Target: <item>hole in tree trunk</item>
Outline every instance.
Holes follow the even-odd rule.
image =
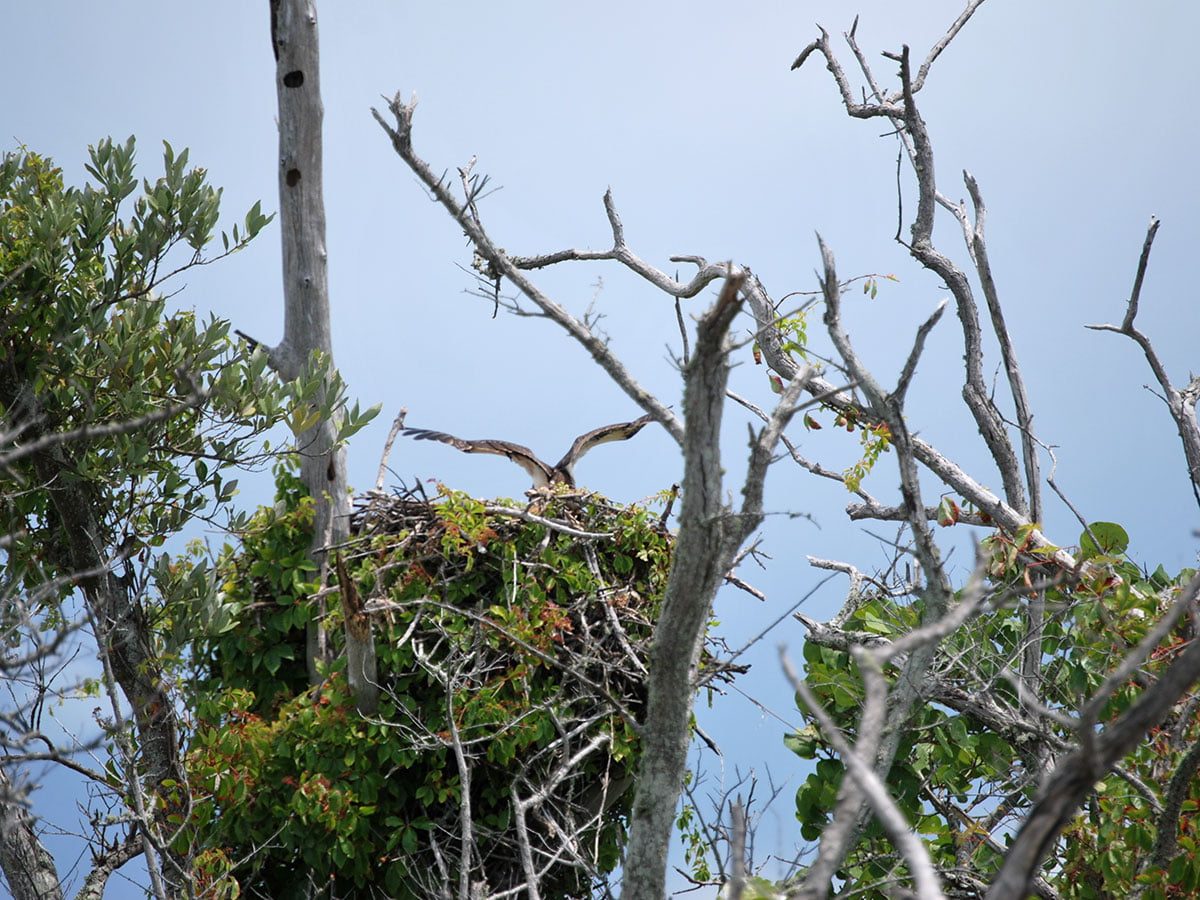
[[[301,181],[301,174],[299,169],[293,168],[288,170],[285,178],[287,186],[293,187]]]
[[[285,74],[283,81],[284,85],[289,88],[296,88],[301,86],[304,81],[304,73],[298,69]]]

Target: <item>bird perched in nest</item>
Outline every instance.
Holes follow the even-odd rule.
[[[632,421],[607,425],[592,430],[577,437],[565,455],[553,467],[540,459],[528,447],[514,443],[493,439],[473,440],[463,439],[445,433],[424,429],[404,428],[403,433],[418,440],[433,440],[448,444],[466,453],[482,453],[504,456],[522,468],[533,480],[533,487],[537,489],[556,484],[563,484],[573,488],[576,484],[573,467],[583,455],[599,444],[627,440],[637,434],[654,417],[646,415]]]

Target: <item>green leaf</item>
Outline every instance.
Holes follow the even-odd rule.
[[[1086,560],[1101,556],[1120,556],[1127,550],[1130,540],[1127,531],[1119,524],[1108,522],[1095,522],[1090,524],[1080,537],[1079,542],[1082,558]]]
[[[785,735],[784,740],[785,746],[794,753],[805,759],[813,759],[820,743],[819,734],[815,726],[808,726],[801,731]]]

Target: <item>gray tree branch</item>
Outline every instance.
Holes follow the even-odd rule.
[[[398,93],[388,104],[395,121],[394,126],[389,124],[377,110],[372,108],[372,115],[388,135],[396,152],[429,191],[463,229],[482,259],[494,268],[497,275],[508,279],[549,318],[554,321],[583,346],[620,388],[643,409],[654,417],[678,443],[683,444],[683,426],[675,415],[652,394],[640,385],[603,340],[584,323],[539,289],[510,257],[495,245],[483,228],[470,213],[469,207],[455,199],[445,181],[436,175],[427,163],[414,153],[412,142],[412,124],[417,100],[405,104]]]
[[[915,554],[926,580],[921,592],[924,602],[922,625],[927,627],[942,620],[949,608],[952,592],[925,514],[912,442],[903,413],[903,391],[910,381],[924,337],[937,321],[936,313],[918,333],[895,392],[886,392],[858,357],[842,327],[840,317],[840,291],[833,254],[818,236],[823,268],[820,279],[825,302],[824,323],[849,375],[859,384],[868,400],[868,415],[888,426],[900,471],[901,489],[908,522],[914,537]],[[834,873],[868,820],[870,800],[861,782],[857,779],[842,781],[832,825],[823,832],[816,859],[793,896],[807,898],[824,897]],[[921,691],[920,684],[933,658],[937,640],[920,641],[906,656],[890,698],[886,725],[871,725],[864,710],[860,735],[873,760],[878,777],[883,778],[890,770],[898,748],[901,726]]]
[[[788,679],[794,690],[801,698],[844,763],[851,778],[857,783],[860,793],[909,867],[915,883],[919,900],[941,900],[944,894],[926,848],[892,798],[885,783],[874,767],[874,753],[869,745],[866,749],[851,745],[822,707],[810,688],[796,673],[786,655],[781,652],[781,661]],[[863,714],[863,731],[875,734],[883,732],[885,714],[883,708],[887,693],[882,674],[876,670],[873,677],[867,677],[867,697]]]
[[[1150,251],[1160,223],[1152,216],[1140,256],[1133,286],[1127,306],[1126,313],[1121,325],[1101,324],[1086,326],[1092,330],[1111,331],[1128,336],[1141,348],[1152,371],[1161,388],[1182,442],[1191,485],[1198,504],[1200,504],[1200,424],[1197,419],[1197,404],[1200,399],[1200,377],[1193,376],[1184,388],[1174,388],[1166,369],[1148,337],[1136,327],[1135,321],[1139,307],[1140,296],[1147,268]]]

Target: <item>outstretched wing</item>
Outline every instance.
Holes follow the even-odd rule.
[[[519,466],[533,479],[534,487],[541,487],[549,484],[554,471],[546,464],[536,457],[530,449],[522,445],[500,440],[467,440],[444,433],[424,429],[404,428],[403,433],[418,440],[433,440],[447,444],[467,453],[480,453],[498,455],[506,457]]]
[[[570,449],[555,467],[555,471],[565,473],[570,483],[573,483],[573,467],[583,455],[597,445],[610,442],[627,440],[635,435],[647,424],[654,419],[648,414],[629,422],[611,424],[594,429],[576,438]]]

